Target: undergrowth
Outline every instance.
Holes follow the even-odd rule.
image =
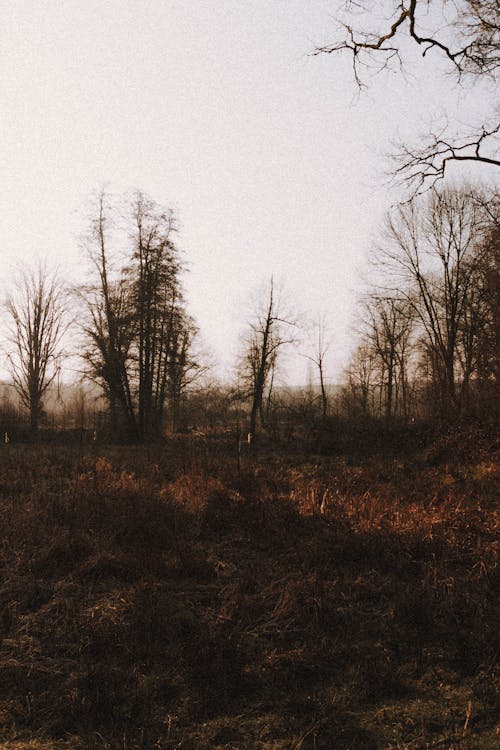
[[[0,736],[4,750],[105,749],[354,750],[446,748],[486,750],[498,747],[496,645],[499,611],[495,595],[498,529],[497,500],[498,465],[492,452],[469,464],[379,459],[352,466],[340,457],[281,455],[263,450],[242,456],[239,468],[229,447],[186,439],[146,448],[93,448],[85,452],[63,447],[7,447],[0,455]]]

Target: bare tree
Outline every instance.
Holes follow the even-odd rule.
[[[326,388],[325,375],[325,362],[330,346],[329,334],[324,314],[317,319],[313,325],[312,334],[312,353],[303,355],[317,368],[319,379],[321,398],[321,412],[324,419],[328,415],[328,396]]]
[[[364,0],[346,0],[340,24],[343,30],[336,42],[317,48],[314,54],[348,53],[351,57],[355,82],[361,89],[364,85],[364,72],[376,66],[378,70],[403,65],[405,37],[421,48],[423,56],[436,52],[447,61],[458,80],[480,76],[495,79],[500,63],[500,8],[498,0],[405,0],[381,0],[375,3]],[[498,155],[499,124],[494,122],[462,136],[453,137],[444,130],[430,135],[421,146],[414,148],[399,146],[396,174],[413,187],[416,192],[444,177],[447,165],[452,161],[480,162],[496,167],[500,166]]]
[[[124,245],[113,253],[113,248],[111,210],[104,194],[99,195],[96,218],[91,222],[91,230],[87,240],[87,251],[97,274],[97,282],[82,290],[89,314],[85,330],[88,346],[85,355],[90,377],[102,385],[108,399],[115,429],[119,417],[125,426],[128,437],[133,440],[145,440],[159,435],[163,426],[166,404],[177,410],[188,373],[195,366],[190,351],[195,331],[194,322],[186,315],[181,287],[179,255],[173,240],[175,225],[172,211],[159,206],[141,193],[135,193],[127,219],[129,230],[124,237],[122,232],[120,238]],[[117,256],[112,264],[113,254]]]
[[[137,319],[138,417],[139,433],[142,439],[158,434],[162,420],[172,362],[174,342],[178,343],[178,333],[177,328],[181,321],[182,298],[179,281],[179,265],[178,254],[173,241],[175,227],[173,213],[170,209],[162,209],[141,193],[136,193],[132,206],[134,227],[134,240],[135,246],[132,263],[128,270],[133,295],[132,299]]]
[[[131,350],[136,328],[136,320],[130,305],[130,291],[127,281],[113,271],[111,255],[111,211],[106,194],[102,191],[97,197],[96,216],[91,219],[89,232],[85,239],[85,248],[97,277],[97,282],[81,288],[80,292],[88,312],[88,318],[83,327],[87,344],[84,355],[87,376],[102,387],[109,403],[113,434],[120,432],[119,421],[123,422],[128,437],[133,440],[139,438],[130,373]]]
[[[8,296],[7,309],[10,319],[10,343],[12,348],[7,357],[9,367],[15,388],[23,404],[29,412],[31,434],[36,435],[43,413],[43,400],[47,390],[59,372],[59,364],[62,353],[62,339],[66,328],[64,302],[64,291],[61,281],[42,264],[35,269],[22,270],[16,283],[16,292]]]
[[[486,236],[479,268],[479,277],[477,287],[481,295],[482,313],[479,317],[480,321],[477,343],[477,366],[479,377],[484,381],[490,381],[498,385],[499,377],[500,325],[500,227],[493,223],[490,230]]]
[[[182,402],[188,388],[198,381],[206,373],[208,368],[201,364],[201,354],[195,350],[195,344],[198,334],[198,329],[194,321],[184,310],[178,309],[176,313],[176,320],[171,322],[171,331],[169,351],[168,370],[167,397],[170,416],[170,428],[174,432],[179,429],[181,422],[181,408]],[[162,404],[160,415],[160,422],[163,409]]]
[[[279,352],[285,345],[295,341],[294,330],[296,324],[281,311],[280,297],[271,278],[266,295],[267,299],[263,308],[257,312],[255,319],[250,325],[250,333],[243,358],[242,373],[251,398],[251,408],[249,432],[252,436],[256,434],[258,419],[265,424],[264,404],[266,400],[269,407],[274,380],[274,376]]]
[[[372,352],[380,373],[380,389],[383,396],[385,417],[388,422],[394,415],[398,398],[398,386],[400,386],[403,412],[407,417],[408,406],[407,399],[407,384],[408,380],[407,363],[409,343],[413,325],[413,312],[407,300],[398,296],[382,296],[375,291],[368,296],[364,303],[364,315],[365,335],[368,348]]]
[[[362,341],[356,350],[346,371],[347,386],[344,390],[343,397],[344,404],[349,416],[356,416],[360,414],[365,417],[373,413],[374,391],[377,386],[377,382],[375,378],[376,368],[376,363],[373,351],[366,341]]]
[[[378,258],[385,275],[385,283],[400,295],[404,295],[421,327],[435,367],[435,374],[441,389],[441,405],[445,411],[459,411],[464,393],[468,385],[474,363],[471,353],[478,333],[478,325],[472,314],[475,287],[488,223],[480,201],[475,200],[469,189],[434,192],[425,203],[415,201],[398,207],[388,216],[384,244],[380,249]]]
[[[473,261],[473,279],[468,291],[463,320],[460,324],[458,353],[464,378],[462,389],[468,410],[474,413],[488,414],[490,417],[498,414],[498,400],[496,393],[498,386],[498,353],[500,349],[500,287],[499,283],[500,233],[497,227],[493,226],[478,246]]]

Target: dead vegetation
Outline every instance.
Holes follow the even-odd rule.
[[[3,750],[113,749],[354,750],[445,748],[491,750],[499,743],[496,658],[499,609],[495,595],[498,529],[497,500],[498,467],[493,450],[482,448],[469,463],[378,459],[351,466],[340,458],[281,456],[260,452],[246,457],[238,477],[234,457],[220,447],[179,440],[160,447],[93,449],[87,453],[55,446],[46,449],[10,446],[0,454],[0,734]]]

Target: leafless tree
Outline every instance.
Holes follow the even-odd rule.
[[[321,412],[324,419],[328,415],[328,397],[325,379],[325,362],[330,346],[329,334],[326,321],[325,316],[321,314],[312,326],[312,353],[303,355],[317,368],[319,378],[321,398]]]
[[[181,323],[182,296],[179,281],[179,259],[173,240],[175,229],[173,211],[162,209],[139,192],[133,199],[134,242],[135,246],[131,265],[128,270],[132,292],[132,300],[137,319],[138,415],[139,434],[143,439],[159,433],[169,381],[169,376],[172,372],[173,348],[179,341],[177,328]]]
[[[495,80],[500,64],[500,6],[498,0],[382,0],[374,3],[367,0],[346,0],[340,22],[342,29],[337,42],[316,48],[315,54],[347,53],[351,56],[355,81],[361,89],[364,85],[366,69],[383,69],[403,65],[405,38],[419,46],[424,56],[434,52],[440,55],[451,65],[451,70],[459,80],[481,76]],[[423,145],[415,148],[399,146],[396,173],[413,188],[414,193],[444,177],[447,166],[451,161],[472,161],[498,167],[499,124],[494,122],[462,136],[453,137],[444,130],[425,138]]]
[[[398,385],[400,388],[403,415],[408,416],[408,400],[407,396],[408,384],[407,359],[414,318],[413,312],[407,300],[398,296],[385,296],[373,291],[364,301],[364,331],[367,347],[372,353],[380,374],[380,394],[384,401],[383,408],[387,422],[394,416],[398,398]]]
[[[264,404],[266,400],[269,406],[278,356],[281,349],[286,345],[295,342],[295,322],[283,313],[280,296],[271,277],[267,292],[265,305],[257,312],[254,320],[250,325],[250,334],[245,349],[242,366],[242,375],[251,398],[251,408],[249,432],[252,436],[256,434],[258,419],[265,424]]]
[[[119,415],[130,439],[146,440],[160,434],[164,421],[166,403],[178,411],[182,391],[195,364],[189,350],[197,328],[185,310],[180,279],[179,255],[174,243],[175,223],[172,211],[159,206],[141,193],[135,193],[127,217],[128,232],[120,237],[125,246],[113,252],[111,209],[104,194],[99,195],[96,215],[87,242],[87,251],[97,274],[97,282],[83,290],[89,316],[85,331],[89,345],[85,355],[90,376],[102,385],[108,398],[115,424]]]
[[[58,374],[60,360],[62,356],[62,339],[66,329],[64,300],[65,292],[60,279],[43,265],[39,265],[36,269],[23,269],[16,281],[16,291],[9,295],[7,302],[7,310],[10,320],[10,333],[9,337],[11,349],[7,356],[8,364],[15,388],[23,404],[29,412],[31,434],[37,435],[43,413],[43,400],[47,390]]]
[[[97,199],[95,215],[91,219],[88,235],[84,239],[85,248],[97,278],[96,282],[81,288],[80,292],[89,316],[83,326],[86,342],[84,353],[87,376],[102,387],[109,403],[113,434],[120,432],[119,421],[124,425],[128,437],[133,440],[139,438],[130,373],[131,351],[136,329],[135,317],[131,308],[129,283],[113,268],[110,234],[112,229],[111,210],[106,193],[102,190]]]
[[[468,411],[490,416],[498,415],[498,399],[496,394],[498,387],[499,374],[500,328],[500,287],[499,283],[500,233],[498,227],[492,226],[477,249],[473,261],[473,280],[468,291],[463,320],[460,326],[458,351],[461,369],[467,378],[463,385],[464,395]]]
[[[208,368],[202,364],[202,358],[199,352],[195,348],[195,344],[198,334],[198,329],[193,319],[183,310],[179,309],[176,313],[176,320],[171,322],[170,350],[168,364],[167,399],[170,417],[170,428],[174,432],[179,429],[181,422],[181,404],[188,388],[193,386],[206,373]],[[162,412],[160,412],[160,421],[161,423]]]
[[[475,200],[471,189],[435,192],[426,201],[415,201],[397,208],[388,216],[384,242],[377,257],[385,274],[385,283],[400,295],[404,295],[422,329],[427,346],[430,350],[441,392],[441,405],[445,411],[459,411],[474,367],[473,351],[479,330],[477,317],[473,311],[475,297],[474,293],[484,245],[484,237],[488,227],[488,221],[480,201]]]
[[[500,378],[499,365],[500,339],[500,226],[492,225],[490,231],[487,235],[482,255],[482,262],[479,267],[480,279],[478,286],[482,293],[482,300],[485,310],[480,327],[478,339],[478,368],[479,376],[484,380],[489,380],[497,384]]]
[[[362,341],[356,350],[346,370],[346,378],[347,386],[344,390],[343,397],[344,406],[349,416],[356,416],[360,414],[365,417],[373,413],[374,392],[377,386],[376,373],[376,360],[373,350],[366,341]]]

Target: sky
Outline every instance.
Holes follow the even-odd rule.
[[[0,148],[3,178],[0,188],[0,287],[7,289],[14,265],[44,258],[73,283],[81,279],[86,265],[79,238],[86,228],[90,196],[104,186],[114,195],[138,189],[175,210],[180,228],[178,242],[188,269],[185,280],[189,309],[200,327],[202,341],[223,376],[231,376],[243,332],[251,316],[256,292],[272,276],[282,284],[289,308],[300,321],[324,315],[332,336],[326,376],[336,382],[349,354],[355,322],[355,301],[368,255],[388,207],[399,198],[387,182],[388,156],[394,141],[415,142],[417,135],[445,116],[458,123],[481,121],[490,91],[480,85],[460,90],[442,72],[436,56],[413,62],[405,76],[390,73],[374,76],[366,93],[358,96],[348,58],[310,55],[314,48],[334,39],[337,0],[18,0],[0,0],[2,23],[0,46]],[[302,383],[306,376],[305,344],[288,357],[289,379]],[[474,166],[466,174],[475,179]]]

